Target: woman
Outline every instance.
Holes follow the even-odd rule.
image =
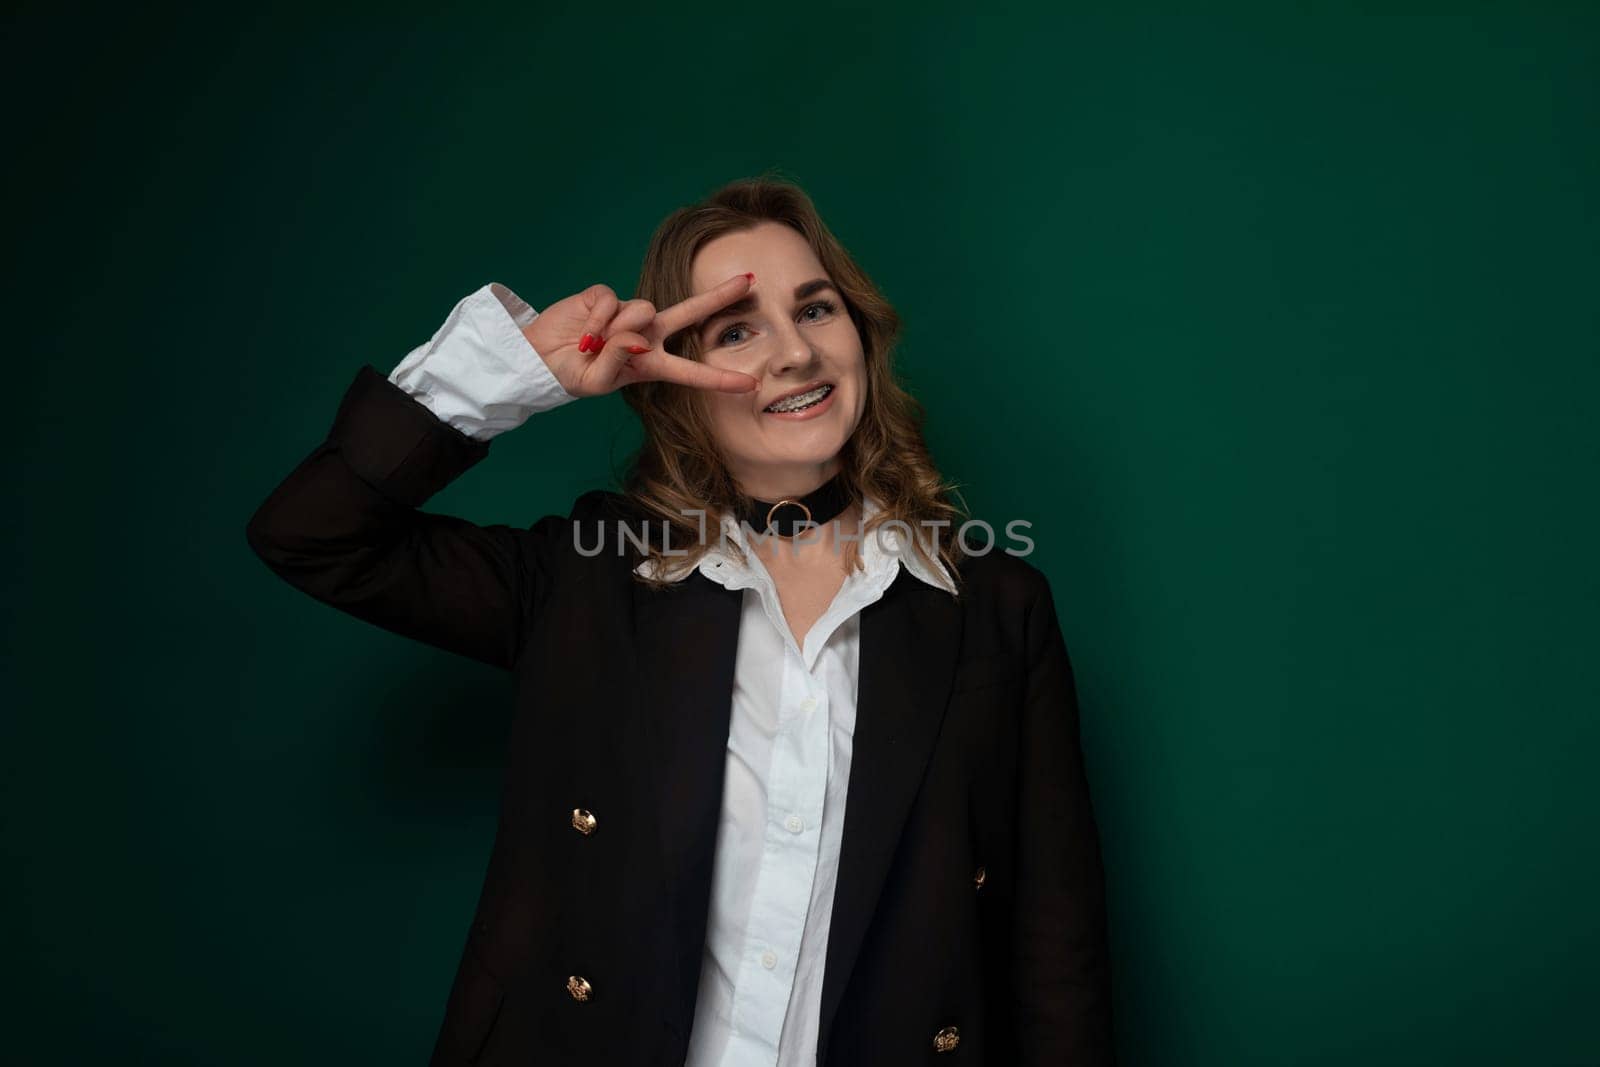
[[[597,284],[537,312],[500,284],[465,297],[439,331],[385,376],[364,365],[343,398],[327,438],[263,503],[248,525],[249,544],[276,573],[315,598],[389,630],[514,671],[517,702],[499,828],[432,1059],[434,1064],[894,1065],[920,1063],[1113,1064],[1108,947],[1100,849],[1079,744],[1073,674],[1044,575],[1012,553],[966,549],[953,532],[960,517],[923,443],[921,407],[896,383],[890,362],[899,319],[793,184],[762,179],[736,182],[665,219],[651,241],[635,300]],[[543,409],[621,389],[646,435],[619,493],[596,490],[526,528],[475,525],[419,506],[488,453],[490,440]]]

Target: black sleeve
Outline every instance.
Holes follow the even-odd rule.
[[[1017,891],[1012,939],[1017,1036],[1023,1064],[1111,1067],[1115,1062],[1111,1008],[1111,981],[1102,857],[1079,738],[1079,714],[1073,672],[1047,581],[1041,573],[1026,619],[1028,670],[1021,733],[1017,817]]]
[[[281,578],[319,601],[392,632],[505,669],[514,666],[530,623],[548,593],[551,563],[570,540],[572,519],[548,514],[528,528],[476,524],[450,516],[420,511],[420,505],[487,455],[491,444],[470,437],[436,417],[428,408],[368,364],[361,367],[342,398],[328,436],[268,495],[249,520],[245,532],[251,549]]]

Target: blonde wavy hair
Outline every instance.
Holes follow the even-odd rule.
[[[768,175],[731,181],[698,203],[679,208],[661,222],[648,244],[635,296],[663,309],[691,296],[691,267],[696,253],[713,238],[770,221],[784,223],[803,235],[840,293],[865,347],[866,403],[860,423],[839,453],[842,485],[855,501],[869,493],[883,508],[862,526],[865,537],[897,519],[919,535],[900,539],[931,565],[923,523],[939,523],[933,549],[961,588],[957,566],[964,554],[956,532],[969,513],[951,501],[958,487],[945,481],[931,459],[923,434],[926,410],[895,378],[894,352],[902,330],[898,313],[824,223],[807,193],[790,180]],[[713,434],[703,391],[667,382],[645,381],[620,390],[643,424],[644,441],[628,460],[621,482],[627,502],[666,536],[648,538],[643,553],[656,558],[654,574],[638,576],[656,588],[668,584],[665,569],[692,568],[719,539],[718,515],[748,499],[733,479]],[[666,350],[690,359],[702,359],[697,329],[691,325],[666,339]],[[846,567],[862,567],[856,542],[846,544]],[[732,555],[743,556],[737,543],[725,544]],[[693,511],[703,511],[706,539],[701,540],[702,521]]]

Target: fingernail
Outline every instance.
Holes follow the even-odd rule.
[[[754,272],[746,272],[744,276],[752,282],[753,282],[755,278]]]
[[[578,351],[587,353],[594,339],[590,333],[585,333],[581,338],[578,344]]]
[[[630,345],[625,349],[632,354],[641,354],[649,350],[647,346],[634,345]]]

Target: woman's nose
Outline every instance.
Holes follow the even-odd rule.
[[[809,342],[792,323],[785,328],[780,327],[771,334],[775,350],[769,361],[769,368],[775,375],[808,367],[816,363],[819,358]]]

